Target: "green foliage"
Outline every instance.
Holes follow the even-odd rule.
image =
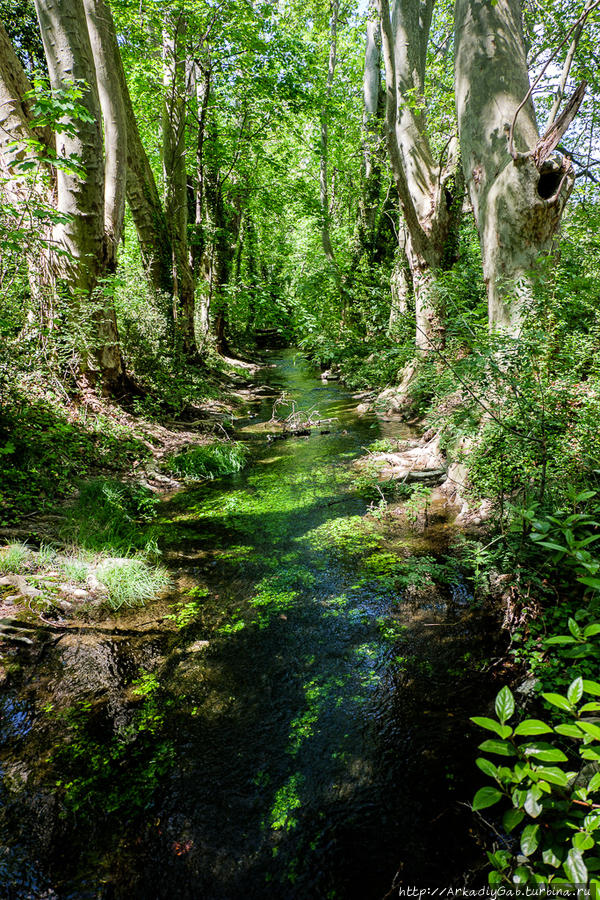
[[[135,549],[151,549],[155,546],[147,525],[155,518],[159,499],[149,488],[134,482],[124,482],[104,477],[98,477],[82,483],[74,502],[67,508],[61,534],[64,539],[87,549],[127,553]]]
[[[177,476],[190,480],[212,479],[216,477],[233,474],[243,469],[247,461],[247,450],[243,444],[236,442],[216,442],[212,444],[194,447],[169,459],[167,463],[168,470]]]
[[[600,727],[595,723],[600,709],[600,686],[598,682],[577,677],[569,685],[565,694],[547,692],[542,695],[550,707],[550,721],[527,717],[513,726],[508,724],[515,714],[515,700],[507,686],[497,694],[495,705],[496,718],[473,717],[473,722],[495,736],[481,743],[479,749],[495,758],[480,757],[476,765],[496,783],[478,790],[473,800],[473,809],[478,812],[501,802],[505,810],[502,817],[503,828],[511,835],[507,848],[488,853],[490,884],[558,884],[568,883],[600,885],[594,873],[600,870],[600,856],[596,849],[600,817],[597,795],[600,791]],[[595,637],[600,631],[600,625],[592,625],[586,637]]]

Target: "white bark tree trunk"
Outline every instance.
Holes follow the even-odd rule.
[[[76,129],[57,133],[57,154],[61,157],[78,159],[84,171],[84,175],[60,168],[57,176],[58,192],[58,211],[67,217],[67,221],[58,225],[55,231],[55,239],[67,251],[67,255],[57,258],[57,265],[74,289],[88,296],[95,287],[105,256],[104,219],[104,156],[101,112],[92,53],[83,6],[81,0],[35,0],[36,7],[52,88],[58,91],[74,81],[86,82],[80,103],[86,110],[90,120],[78,120]]]
[[[444,343],[444,322],[435,300],[435,274],[453,263],[452,254],[447,251],[454,243],[459,221],[456,211],[460,206],[462,183],[457,177],[458,161],[454,145],[450,140],[445,166],[434,158],[427,135],[424,94],[425,65],[434,0],[377,0],[381,19],[382,44],[386,75],[386,136],[389,156],[407,232],[407,256],[411,270],[416,312],[416,347],[419,352],[426,353]]]
[[[539,269],[541,256],[549,251],[564,208],[574,183],[573,170],[569,160],[552,152],[569,122],[558,123],[552,136],[540,139],[532,102],[523,35],[521,0],[499,0],[494,4],[480,0],[455,0],[455,89],[463,167],[481,241],[484,276],[487,288],[490,328],[517,333],[532,286],[532,278]],[[514,131],[512,148],[509,140]]]
[[[167,14],[163,30],[163,74],[164,96],[162,123],[163,153],[163,167],[165,183],[165,211],[173,259],[174,315],[184,351],[193,354],[196,349],[194,326],[194,306],[195,284],[188,254],[187,229],[187,182],[185,132],[187,99],[185,42],[186,24],[183,12],[175,12],[172,16]]]
[[[375,15],[375,1],[370,0],[370,18],[367,24],[364,70],[363,75],[363,180],[359,208],[358,256],[366,253],[371,261],[375,251],[377,215],[380,197],[383,131],[380,111],[382,107],[381,72],[381,32],[378,20]]]
[[[119,52],[111,12],[104,0],[83,0],[84,8],[94,63],[104,129],[105,169],[104,206],[104,227],[106,242],[106,264],[109,271],[116,267],[116,254],[123,227],[125,207],[127,160],[127,124],[124,98],[118,71],[117,59]]]
[[[56,150],[59,157],[76,158],[84,171],[78,172],[59,166],[57,176],[57,209],[66,217],[55,229],[54,240],[66,253],[56,255],[55,264],[59,278],[71,292],[75,316],[81,315],[81,300],[91,300],[91,314],[94,332],[90,337],[90,347],[80,346],[80,363],[82,374],[94,383],[100,373],[104,392],[115,392],[123,387],[124,373],[116,318],[112,301],[95,291],[99,277],[106,272],[110,261],[114,259],[114,249],[105,231],[105,178],[101,107],[98,91],[94,59],[82,0],[34,0],[41,31],[52,89],[59,90],[75,82],[83,84],[83,94],[79,102],[87,114],[85,118],[79,118],[72,129],[56,133]]]

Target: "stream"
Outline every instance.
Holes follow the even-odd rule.
[[[188,486],[167,500],[160,509],[159,542],[175,585],[168,595],[141,609],[129,610],[44,645],[35,665],[23,663],[0,698],[0,897],[4,900],[242,900],[370,900],[398,896],[398,886],[455,886],[482,855],[472,836],[473,818],[466,805],[482,782],[474,763],[477,742],[467,718],[482,711],[494,690],[478,672],[492,646],[489,625],[471,607],[457,567],[446,551],[455,530],[438,510],[430,527],[418,532],[402,519],[389,519],[369,494],[352,463],[375,439],[410,437],[407,426],[355,415],[356,400],[336,383],[323,383],[314,367],[292,351],[279,354],[263,377],[276,393],[286,391],[297,409],[312,410],[332,422],[304,437],[268,441],[272,397],[235,423],[238,438],[249,443],[253,462],[240,474]]]

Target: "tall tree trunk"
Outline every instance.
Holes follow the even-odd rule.
[[[322,244],[325,255],[337,272],[337,263],[331,241],[328,178],[328,140],[329,110],[336,63],[337,49],[337,27],[339,11],[339,0],[330,0],[330,32],[328,66],[320,125],[320,171],[319,175],[320,189],[321,221],[321,236]]]
[[[186,61],[185,46],[186,22],[182,10],[167,15],[163,32],[163,72],[164,98],[162,122],[163,152],[163,165],[165,184],[165,211],[173,262],[174,310],[177,330],[180,335],[184,352],[193,355],[196,351],[194,320],[195,282],[188,254],[187,228],[188,218],[185,134],[187,97],[186,82]]]
[[[386,75],[386,137],[392,170],[407,231],[406,253],[411,271],[416,313],[416,347],[423,354],[444,343],[444,321],[435,301],[435,274],[452,263],[446,246],[456,243],[452,232],[458,229],[458,219],[452,212],[460,207],[462,181],[458,174],[458,161],[451,141],[449,145],[446,164],[442,166],[433,156],[426,130],[424,95],[425,65],[434,0],[377,0],[381,18],[382,44]]]
[[[399,322],[408,313],[412,296],[412,282],[409,263],[407,255],[407,247],[408,237],[404,223],[400,221],[397,254],[392,271],[391,280],[391,304],[388,328],[389,333],[393,335],[397,329]]]
[[[59,276],[72,293],[76,310],[80,299],[91,298],[95,334],[92,339],[92,359],[83,351],[81,365],[83,374],[95,381],[98,369],[102,377],[103,388],[111,392],[119,389],[123,380],[123,369],[116,318],[112,304],[100,295],[99,299],[94,294],[98,280],[105,271],[113,252],[108,250],[110,241],[105,232],[105,181],[102,119],[93,54],[82,0],[35,0],[36,11],[40,25],[51,85],[55,91],[64,88],[74,81],[85,84],[80,102],[88,115],[78,120],[74,129],[56,133],[57,156],[79,160],[83,173],[59,166],[57,176],[57,209],[65,217],[55,228],[55,241],[66,253],[56,255],[56,265]]]
[[[381,32],[378,20],[375,15],[375,0],[370,0],[369,8],[371,17],[367,23],[365,59],[363,75],[363,180],[359,205],[359,217],[358,252],[361,256],[364,251],[371,263],[375,253],[377,216],[381,187],[381,169],[382,119],[381,114],[385,100],[381,87]]]
[[[116,62],[118,50],[111,13],[104,0],[83,0],[85,14],[93,57],[104,129],[105,173],[104,196],[104,228],[106,243],[106,267],[110,271],[115,270],[117,248],[123,229],[125,206],[127,159],[127,131],[125,105]]]
[[[107,147],[107,178],[105,220],[108,232],[120,233],[119,224],[123,190],[123,186],[139,240],[143,263],[150,283],[154,290],[172,296],[173,288],[172,255],[164,211],[152,170],[142,143],[130,96],[111,12],[104,1],[84,0],[97,73],[99,64],[103,71],[98,77],[104,120],[113,122],[112,133],[122,132],[118,153],[114,153],[110,161]],[[109,210],[112,206],[115,210],[113,217],[116,225],[111,227]],[[109,95],[103,100],[102,83]],[[115,187],[109,187],[114,172]],[[123,155],[123,146],[126,154],[126,164]],[[99,36],[94,40],[94,31]]]
[[[47,60],[51,86],[55,90],[63,89],[74,81],[86,83],[80,101],[87,114],[86,119],[77,121],[76,128],[57,133],[57,156],[78,159],[85,175],[60,167],[57,175],[58,193],[58,211],[67,219],[55,227],[55,238],[67,253],[56,258],[59,271],[66,276],[71,287],[88,296],[96,285],[105,257],[104,214],[104,155],[101,111],[96,82],[95,70],[82,0],[34,0]]]
[[[548,252],[574,182],[572,165],[567,158],[552,153],[574,114],[578,96],[574,98],[572,108],[555,123],[552,131],[540,139],[531,96],[524,41],[520,0],[498,0],[494,4],[477,0],[455,0],[455,89],[463,166],[481,242],[484,274],[487,290],[490,327],[517,333],[532,286],[532,277],[539,268],[541,255]]]

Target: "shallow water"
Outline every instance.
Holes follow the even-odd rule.
[[[394,884],[445,885],[455,882],[478,854],[469,836],[470,816],[460,801],[468,801],[478,780],[468,716],[479,711],[489,689],[475,674],[485,647],[483,623],[468,613],[458,574],[443,552],[452,527],[443,522],[422,537],[364,512],[369,501],[351,463],[370,442],[385,435],[407,437],[406,427],[356,417],[352,398],[336,384],[325,384],[301,357],[285,352],[267,375],[274,390],[287,392],[296,409],[313,410],[319,419],[332,419],[329,434],[267,442],[263,423],[271,416],[272,399],[235,426],[252,447],[253,464],[241,474],[188,488],[166,502],[160,527],[162,546],[178,590],[163,601],[48,645],[35,668],[26,667],[2,699],[0,833],[7,847],[0,855],[0,896],[10,898],[189,898],[193,900],[240,900],[244,898],[325,898],[349,900],[398,896]]]

